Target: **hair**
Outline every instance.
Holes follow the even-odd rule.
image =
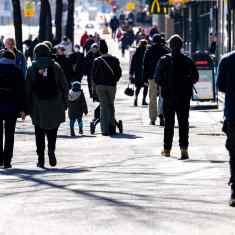
[[[101,39],[100,42],[99,49],[102,54],[104,54],[108,53],[108,47],[106,41],[103,39]]]
[[[183,39],[177,34],[175,34],[171,36],[168,41],[169,45],[172,50],[180,50],[182,48],[183,44]]]
[[[15,49],[16,47],[16,42],[14,38],[6,38],[5,40],[5,44],[7,41],[10,41],[14,47]]]

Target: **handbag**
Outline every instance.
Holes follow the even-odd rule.
[[[129,83],[128,82],[128,86],[124,91],[124,93],[128,96],[134,96],[134,89],[130,87]]]

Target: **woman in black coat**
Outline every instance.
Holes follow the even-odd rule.
[[[0,56],[0,166],[4,166],[4,168],[11,168],[11,161],[13,156],[14,140],[15,129],[17,117],[20,115],[23,120],[25,119],[25,98],[24,79],[22,71],[15,65],[15,53],[8,50],[2,50]],[[5,129],[5,142],[3,145],[3,131]]]
[[[134,54],[131,61],[130,70],[130,79],[132,83],[134,83],[136,88],[135,93],[134,106],[137,106],[138,104],[138,96],[141,89],[143,86],[143,96],[142,105],[147,105],[146,98],[148,91],[148,81],[146,80],[147,81],[144,80],[143,71],[143,60],[144,56],[147,46],[147,42],[144,38],[143,40],[141,40],[139,45]]]

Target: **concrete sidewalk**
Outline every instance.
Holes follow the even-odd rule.
[[[68,122],[61,126],[57,146],[58,168],[43,170],[36,168],[36,158],[33,128],[29,119],[17,124],[15,151],[13,162],[13,169],[6,170],[0,169],[0,206],[1,210],[0,229],[0,235],[63,235],[68,234],[91,235],[132,235],[201,234],[235,234],[235,211],[227,205],[230,192],[227,184],[229,173],[227,152],[224,147],[225,136],[220,132],[222,111],[192,111],[190,119],[190,160],[182,162],[177,160],[179,154],[178,141],[178,130],[175,128],[175,139],[172,157],[166,158],[159,156],[162,148],[163,128],[156,126],[149,126],[148,110],[145,106],[133,107],[133,97],[126,97],[123,92],[126,86],[126,77],[119,84],[116,102],[117,119],[124,120],[124,134],[111,137],[105,137],[100,135],[99,125],[95,136],[89,134],[89,124],[95,104],[89,102],[89,115],[85,119],[85,131],[83,137],[70,138]],[[125,68],[124,74],[128,74],[127,69],[127,60],[123,59],[122,63]]]

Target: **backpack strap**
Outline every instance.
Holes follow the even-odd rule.
[[[111,72],[113,76],[115,75],[113,69],[111,67],[103,57],[99,57],[99,59],[101,59],[106,66]]]

